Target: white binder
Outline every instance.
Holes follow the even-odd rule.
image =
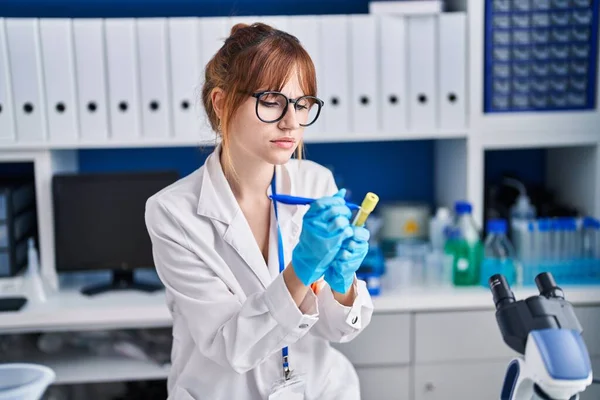
[[[75,58],[75,69],[78,105],[79,135],[81,141],[88,142],[101,142],[106,140],[109,135],[108,115],[107,80],[105,64],[104,37],[104,27],[102,19],[73,19],[73,30]]]
[[[257,18],[257,22],[261,22],[270,26],[280,31],[287,32],[289,28],[289,19],[294,17],[282,16],[276,15],[278,16],[262,16]]]
[[[206,65],[223,45],[229,34],[231,27],[229,18],[225,17],[204,17],[199,19],[200,28],[199,31],[201,42],[200,41],[201,57],[201,67],[203,71]]]
[[[287,32],[296,36],[311,58],[315,67],[317,82],[317,92],[312,94],[324,100],[322,87],[324,80],[323,76],[324,72],[322,65],[320,53],[320,40],[321,36],[318,16],[313,15],[311,16],[290,16],[288,22],[288,28]],[[304,136],[309,140],[325,131],[325,121],[327,112],[327,108],[323,108],[317,122],[305,129]]]
[[[321,47],[320,59],[322,63],[320,67],[324,70],[323,97],[325,106],[323,110],[326,114],[325,125],[327,138],[339,137],[348,134],[350,130],[350,87],[349,65],[350,61],[349,52],[349,18],[345,15],[327,15],[320,17]]]
[[[201,56],[198,18],[170,18],[168,22],[169,53],[171,80],[171,107],[172,111],[174,136],[180,138],[197,138],[200,129],[198,115],[195,105],[201,102],[200,93],[201,88],[199,85],[203,68],[200,64]]]
[[[129,141],[140,137],[140,115],[139,107],[136,32],[134,19],[105,19],[106,60],[107,70],[109,109],[111,139],[117,141]]]
[[[44,103],[44,91],[42,81],[42,65],[39,38],[39,23],[37,19],[5,19],[9,65],[11,76],[14,109],[17,138],[18,142],[39,142],[46,139],[46,117]]]
[[[163,138],[171,136],[170,112],[168,80],[169,75],[168,62],[167,22],[165,18],[141,18],[136,20],[137,31],[138,65],[140,89],[140,106],[142,121],[142,136],[146,138]]]
[[[13,114],[13,105],[11,89],[11,83],[9,65],[4,19],[0,17],[0,141],[11,141],[15,139],[15,128]]]
[[[379,96],[381,107],[381,131],[388,133],[397,133],[406,131],[407,105],[408,101],[406,87],[407,83],[406,62],[406,31],[405,16],[380,16],[378,38],[380,45],[379,65],[380,69]]]
[[[436,17],[432,15],[425,16],[411,16],[407,18],[408,50],[407,54],[408,62],[408,72],[409,116],[408,120],[410,131],[416,131],[431,132],[437,125],[436,121],[437,97],[436,89],[437,85],[436,72],[437,65],[436,52]]]
[[[40,19],[40,33],[45,94],[45,106],[48,119],[48,135],[51,142],[73,143],[78,138],[77,107],[75,84],[75,76],[71,19]]]
[[[456,12],[439,14],[438,26],[439,50],[438,70],[439,76],[439,93],[438,97],[439,107],[439,128],[443,130],[455,130],[465,128],[467,99],[466,98],[466,46],[467,42],[466,25],[466,14]]]
[[[351,30],[351,55],[350,59],[351,83],[351,127],[353,132],[363,134],[379,132],[379,123],[378,112],[379,100],[377,90],[377,83],[378,79],[377,68],[378,62],[376,17],[367,14],[363,15],[354,14],[350,16]]]
[[[206,66],[210,60],[214,57],[217,52],[223,45],[229,34],[231,26],[229,17],[204,17],[199,19],[199,26],[201,57],[201,72],[198,87],[198,106],[197,108],[199,135],[200,140],[215,140],[215,133],[212,129],[207,118],[202,99],[202,87],[204,83],[205,71]]]

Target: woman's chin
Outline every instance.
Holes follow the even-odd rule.
[[[282,165],[287,163],[291,158],[295,150],[295,147],[291,149],[272,149],[268,152],[267,157],[267,161],[272,164],[277,165]]]

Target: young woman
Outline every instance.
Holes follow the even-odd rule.
[[[368,251],[369,231],[351,224],[351,213],[344,199],[345,189],[338,190],[331,173],[325,168],[311,161],[301,160],[303,131],[318,118],[323,103],[316,96],[316,82],[314,66],[309,56],[295,37],[260,23],[251,25],[237,24],[206,68],[202,98],[210,123],[221,139],[202,167],[151,197],[146,205],[146,223],[152,242],[157,271],[166,288],[167,303],[173,318],[172,366],[168,380],[169,399],[183,400],[334,399],[360,399],[358,378],[350,362],[339,352],[330,346],[330,342],[348,342],[357,336],[370,322],[373,306],[364,282],[356,280],[355,273]],[[270,200],[273,193],[316,198],[310,205],[292,205]]]

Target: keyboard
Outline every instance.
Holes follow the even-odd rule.
[[[0,297],[0,312],[13,312],[20,311],[27,302],[27,298],[23,297]]]

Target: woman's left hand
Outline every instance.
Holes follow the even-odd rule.
[[[325,273],[324,279],[334,291],[341,293],[346,293],[354,281],[355,273],[361,265],[369,250],[369,243],[370,233],[366,228],[362,227],[352,226],[353,232],[353,236],[345,240],[341,248]]]

